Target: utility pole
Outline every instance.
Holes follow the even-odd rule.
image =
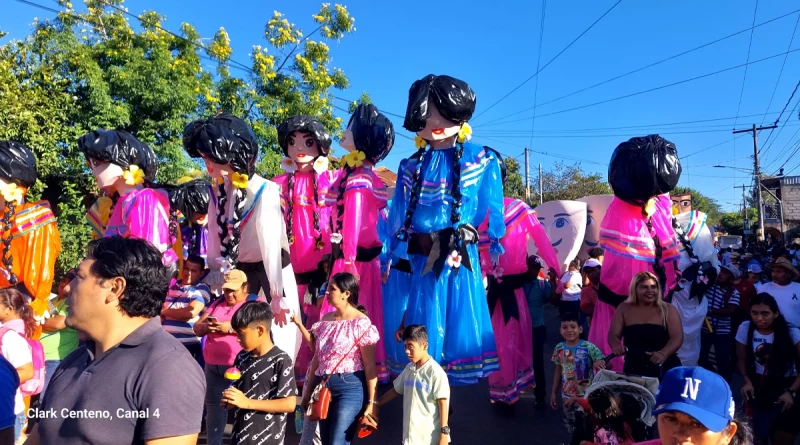
[[[542,167],[540,163],[539,166],[539,204],[541,205],[543,201],[543,186]]]
[[[759,232],[757,238],[760,242],[764,240],[764,227],[763,208],[761,194],[761,177],[757,139],[757,132],[761,130],[778,128],[774,125],[765,127],[759,127],[755,124],[753,124],[751,129],[741,130],[734,130],[733,134],[748,132],[752,132],[754,155],[754,173],[753,173],[756,183],[756,193],[758,216],[758,224]]]
[[[743,230],[749,230],[750,228],[748,222],[746,208],[747,207],[746,202],[745,191],[746,187],[744,184],[740,186],[734,186],[735,189],[741,188],[742,190],[742,203],[743,225]]]
[[[526,202],[530,203],[530,184],[529,153],[529,149],[527,146],[524,153],[525,155],[525,196]]]

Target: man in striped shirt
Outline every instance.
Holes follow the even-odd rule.
[[[734,280],[740,276],[740,269],[734,265],[721,266],[717,282],[706,293],[704,297],[708,299],[708,309],[707,322],[703,326],[701,337],[700,365],[710,370],[715,371],[708,359],[712,344],[716,363],[716,372],[730,383],[732,372],[732,348],[733,344],[732,329],[732,316],[739,306],[740,296],[734,285]],[[711,331],[707,328],[711,325]]]
[[[184,281],[173,284],[169,290],[161,314],[162,326],[165,331],[171,334],[185,346],[202,367],[204,363],[200,339],[193,333],[193,325],[199,319],[199,315],[210,302],[211,294],[209,287],[201,282],[205,269],[205,259],[196,255],[190,255],[184,263],[183,273]]]

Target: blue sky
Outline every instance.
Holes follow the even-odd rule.
[[[540,162],[546,170],[556,162],[580,160],[583,169],[605,175],[611,154],[618,143],[633,136],[658,133],[675,143],[681,157],[715,146],[684,159],[681,185],[693,187],[718,200],[726,209],[737,209],[742,194],[732,186],[751,183],[747,172],[711,167],[717,163],[745,170],[752,169],[752,140],[747,134],[735,139],[729,130],[774,122],[800,79],[800,51],[789,53],[779,80],[784,55],[747,66],[746,81],[744,67],[635,96],[557,114],[545,115],[644,91],[744,64],[750,62],[787,52],[800,12],[759,27],[747,32],[613,82],[549,103],[544,103],[753,26],[756,0],[716,0],[688,1],[624,0],[580,39],[541,72],[536,93],[536,77],[487,111],[494,103],[536,72],[543,2],[465,0],[454,2],[409,0],[393,1],[343,0],[356,21],[356,32],[330,44],[334,65],[346,71],[352,87],[335,95],[355,99],[365,90],[382,111],[404,115],[408,88],[413,81],[429,73],[451,75],[467,81],[478,94],[478,106],[472,122],[475,142],[494,147],[502,153],[522,160],[524,146],[541,153],[531,153],[532,173]],[[275,9],[307,32],[316,28],[311,18],[321,3],[306,0],[252,1],[180,1],[130,0],[125,4],[134,14],[152,8],[167,16],[165,28],[177,31],[184,20],[196,26],[203,37],[211,37],[219,27],[225,27],[231,37],[235,60],[248,64],[251,45],[268,45],[263,37],[264,25]],[[540,64],[546,64],[617,1],[613,0],[547,1]],[[776,131],[762,150],[763,173],[772,174],[783,164],[787,173],[800,175],[800,154],[792,156],[800,141],[798,110],[790,114],[800,99],[798,91],[780,122],[789,125]],[[9,38],[21,38],[29,32],[33,17],[45,18],[53,14],[11,0],[4,2],[0,30],[11,32]],[[800,4],[790,0],[759,1],[754,23],[758,24],[800,8]],[[398,136],[393,152],[382,164],[393,169],[414,150],[413,141]],[[392,118],[399,133],[410,135],[402,126],[402,118]],[[537,100],[535,128],[531,139],[533,109],[535,93]],[[790,49],[800,49],[800,32],[796,33]],[[33,0],[52,7],[53,0]],[[769,132],[759,134],[763,141]]]

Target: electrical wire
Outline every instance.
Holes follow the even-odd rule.
[[[798,48],[753,61],[698,76],[664,85],[617,97],[579,106],[544,114],[538,115],[538,118],[555,115],[578,110],[612,102],[668,88],[693,81],[723,73],[740,68],[744,66],[763,62],[783,55],[789,53],[800,51],[800,48]]]
[[[788,58],[788,53],[784,58],[776,82],[767,107],[767,111],[762,119],[761,124],[762,126],[766,118],[767,113],[771,106],[781,80],[785,65]],[[787,52],[791,47],[797,30],[800,23],[800,15],[799,13],[787,48]],[[767,139],[770,137],[768,135]]]
[[[620,79],[677,58],[729,39],[751,30],[800,12],[800,8],[793,11],[760,23],[752,27],[747,28],[726,36],[671,56],[641,67],[628,72],[600,82],[573,92],[533,106],[500,118],[495,119],[484,124],[481,126],[486,126],[490,124],[531,110],[545,105],[553,103],[572,96],[595,88]],[[800,20],[800,14],[798,14],[798,20]]]
[[[775,138],[770,141],[768,146],[764,150],[766,153],[773,146],[775,142],[780,136],[785,126],[786,125],[782,125],[778,127],[778,131]],[[797,109],[800,104],[800,99],[799,97],[789,115],[794,115]],[[768,167],[774,164],[778,158],[777,158],[768,164]],[[779,152],[778,156],[779,158],[780,154]]]
[[[544,30],[546,11],[546,0],[542,0],[542,10],[540,24],[540,30],[536,71],[540,72],[540,64],[542,49]],[[529,142],[529,146],[533,146],[533,136],[535,129],[535,115],[536,111],[534,104],[533,114],[531,122],[531,137]],[[536,76],[533,102],[536,103],[538,95],[539,76]]]
[[[800,86],[800,82],[799,80],[788,100],[787,101],[778,117],[772,125],[777,125],[780,121],[780,120],[794,96]],[[766,145],[773,133],[774,127],[765,139],[763,144]],[[766,153],[772,145],[771,143],[764,151],[763,155],[766,155]],[[763,123],[763,118],[762,121]]]
[[[737,107],[737,118],[734,124],[734,128],[738,122],[738,117],[740,112],[746,81],[751,52],[754,31],[755,29],[755,22],[758,8],[759,0],[755,0],[755,9],[754,9],[752,25],[748,47],[747,55],[744,72],[740,95]],[[788,57],[788,52],[785,56]]]
[[[473,120],[476,120],[519,89],[545,69],[573,45],[615,8],[623,1],[619,0],[613,5],[596,20],[565,47],[536,72],[514,88],[509,92],[473,118]]]

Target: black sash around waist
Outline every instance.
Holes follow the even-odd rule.
[[[243,262],[239,261],[235,267],[236,268],[246,273],[249,272],[266,272],[266,270],[263,261],[253,262]],[[289,251],[282,249],[281,253],[281,257],[282,269],[285,268],[291,264],[290,259]]]
[[[398,259],[393,265],[392,263],[391,269],[394,270],[410,274],[412,273],[411,263],[406,259]]]
[[[382,246],[378,246],[370,248],[358,247],[355,262],[369,262],[376,258],[381,254],[382,250]],[[344,254],[341,248],[341,243],[332,243],[332,256],[333,260],[335,260],[344,258]]]
[[[327,276],[324,270],[320,268],[314,270],[302,273],[295,273],[296,283],[299,285],[307,285],[316,284],[318,288],[318,286],[325,282]]]
[[[610,305],[616,308],[629,297],[626,295],[616,294],[601,282],[599,286],[598,293],[598,300]]]
[[[451,228],[429,233],[412,233],[408,243],[408,253],[425,256],[428,260],[422,274],[424,275],[433,270],[438,278],[443,270],[448,256],[452,251],[457,250],[461,258],[461,265],[465,267],[472,272],[473,270],[468,253],[467,246],[478,242],[478,232],[470,223],[459,226],[458,232]],[[453,271],[457,275],[460,266]]]
[[[494,276],[488,276],[488,288],[487,292],[488,306],[493,313],[496,308],[499,300],[501,309],[502,308],[505,324],[512,318],[519,320],[519,308],[516,300],[515,291],[523,286],[528,279],[526,273],[504,276],[498,278]]]

